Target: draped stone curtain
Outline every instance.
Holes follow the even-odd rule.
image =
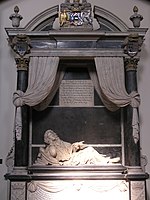
[[[95,88],[100,96],[104,104],[109,110],[114,111],[120,108],[120,107],[124,107],[130,104],[133,108],[132,126],[133,128],[133,136],[135,143],[139,140],[139,124],[137,108],[139,106],[140,100],[139,94],[135,91],[134,91],[129,94],[127,92],[125,88],[124,67],[123,57],[96,57],[95,59],[96,69],[97,75],[94,75],[94,74],[90,72],[91,79],[92,79],[95,86]]]
[[[94,181],[88,183],[86,180],[84,183],[83,179],[80,183],[80,179],[79,181],[58,181],[57,182],[51,181],[32,181],[28,183],[27,188],[29,192],[34,194],[34,192],[36,192],[40,188],[43,190],[52,194],[57,194],[58,196],[56,197],[55,195],[55,200],[59,196],[62,197],[62,193],[60,192],[65,192],[67,195],[67,193],[69,190],[73,190],[75,192],[79,192],[79,186],[84,188],[84,190],[86,189],[96,192],[102,193],[112,191],[112,189],[118,188],[122,188],[123,190],[120,191],[125,191],[127,190],[127,186],[124,181],[120,180],[118,180],[114,182],[109,182],[109,184],[104,181]],[[68,191],[66,191],[67,189]],[[33,199],[32,197],[31,199]]]
[[[28,85],[27,89],[25,93],[19,90],[19,91],[14,92],[13,101],[14,105],[18,107],[24,105],[34,106],[42,102],[50,93],[53,86],[55,80],[59,62],[59,58],[57,57],[31,57],[30,61],[29,72],[29,78]]]
[[[13,98],[13,102],[16,107],[15,128],[16,133],[16,137],[19,141],[21,138],[22,126],[21,113],[21,109],[20,107],[24,105],[35,106],[39,104],[36,108],[40,110],[41,109],[45,109],[49,104],[52,99],[53,98],[47,97],[51,95],[54,96],[59,86],[58,85],[60,82],[60,78],[61,80],[63,75],[62,73],[58,74],[57,73],[59,61],[59,57],[31,57],[30,62],[29,71],[29,75],[28,86],[26,92],[19,90],[15,92],[14,93]],[[56,78],[56,74],[57,76],[57,83],[55,82]],[[45,102],[46,100],[46,103],[41,104],[41,102]]]
[[[133,106],[133,118],[132,118],[133,136],[136,143],[139,138],[139,125],[137,109],[139,105],[140,101],[139,94],[135,91],[131,92],[131,94],[127,93],[125,88],[124,71],[124,63],[122,57],[96,57],[95,60],[96,67],[96,71],[90,71],[90,76],[94,84],[96,90],[103,102],[107,109],[114,111],[122,107],[129,105]],[[41,110],[45,109],[53,98],[59,86],[64,74],[64,71],[58,71],[59,57],[31,57],[29,69],[29,78],[28,85],[27,89],[25,93],[21,91],[15,91],[13,99],[14,104],[17,108],[15,125],[16,129],[16,135],[18,139],[21,139],[21,131],[22,127],[21,118],[21,111],[20,106],[25,105],[25,104],[33,107],[37,109],[37,110]]]
[[[35,106],[34,107],[35,110],[40,111],[41,111],[47,108],[52,100],[56,93],[59,88],[61,82],[63,78],[65,71],[65,69],[61,67],[60,69],[59,67],[56,75],[55,80],[50,92],[47,96],[42,102]]]

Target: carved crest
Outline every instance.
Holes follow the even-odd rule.
[[[64,4],[63,2],[60,6],[60,14],[59,19],[60,23],[60,27],[69,28],[75,27],[92,28],[92,19],[91,10],[92,12],[91,4],[86,1],[87,0],[82,0],[82,2],[79,1],[81,0],[73,0],[73,2],[70,2],[70,0],[66,0]]]

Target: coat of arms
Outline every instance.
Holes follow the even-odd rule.
[[[82,26],[86,28],[87,27],[92,27],[92,23],[91,8],[91,4],[86,1],[87,0],[82,0],[82,4],[80,1],[81,0],[73,0],[73,2],[70,2],[70,0],[66,0],[64,4],[63,2],[60,7],[60,17],[59,15],[60,25],[62,27],[68,27],[66,28],[73,27],[80,27]]]

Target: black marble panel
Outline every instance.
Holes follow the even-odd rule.
[[[122,40],[118,40],[110,39],[111,40],[100,39],[96,41],[91,41],[87,40],[83,41],[82,40],[78,41],[73,41],[63,40],[58,41],[52,38],[52,39],[43,41],[45,40],[39,41],[41,40],[35,40],[37,39],[31,41],[32,48],[43,49],[61,48],[121,48],[122,46]]]
[[[57,43],[56,40],[52,39],[53,40],[49,39],[51,40],[44,40],[46,41],[42,40],[37,39],[39,40],[34,39],[36,40],[32,40],[31,44],[32,46],[32,48],[43,49],[47,49],[56,48],[57,47]]]
[[[78,141],[84,141],[88,144],[106,144],[110,145],[112,144],[116,145],[121,144],[121,111],[111,112],[106,109],[100,99],[95,90],[94,93],[94,107],[59,107],[59,89],[56,94],[49,107],[45,111],[40,112],[33,110],[32,115],[32,143],[35,145],[40,144],[44,144],[43,138],[45,130],[51,129],[55,131],[62,140],[67,141],[71,143]],[[94,70],[94,61],[89,60],[85,62],[84,60],[80,61],[75,60],[71,62],[69,61],[61,61],[60,66],[64,67],[65,71],[64,80],[89,80],[90,78],[88,71],[88,67],[92,67]],[[121,157],[121,147],[116,147],[94,147],[98,152],[106,155],[112,157]],[[32,148],[32,152],[33,162],[36,158],[38,153],[38,147]]]
[[[44,133],[47,129],[51,129],[55,131],[60,137],[62,139],[71,143],[77,141],[84,140],[88,144],[120,144],[121,142],[120,119],[121,119],[120,115],[120,111],[114,112],[109,112],[106,108],[102,107],[84,108],[54,107],[50,107],[47,109],[39,113],[37,111],[33,111],[32,117],[33,137],[33,144],[43,144],[43,137]]]
[[[78,41],[71,41],[65,40],[67,41],[63,40],[65,41],[58,41],[57,43],[57,47],[60,48],[95,48],[96,46],[96,42],[94,41],[80,41],[82,40]]]
[[[33,148],[32,149],[32,163],[30,164],[35,164],[35,162],[37,158],[39,151],[39,147],[35,147]]]
[[[103,39],[105,40],[101,39],[97,41],[97,45],[95,46],[98,48],[114,48],[112,49],[120,48],[121,50],[122,45],[122,41],[119,41],[115,40],[117,41],[111,40],[107,40]]]
[[[70,67],[66,68],[64,78],[62,79],[67,80],[89,80],[90,78],[88,71],[86,67],[71,67],[69,68]]]

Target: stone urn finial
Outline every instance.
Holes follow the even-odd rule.
[[[14,10],[15,13],[10,16],[9,19],[12,20],[12,26],[15,27],[19,27],[20,25],[20,21],[24,18],[19,14],[17,13],[19,13],[19,9],[17,5],[16,7],[15,5]]]
[[[130,19],[133,23],[134,28],[139,28],[140,27],[140,23],[143,19],[143,16],[139,14],[138,13],[138,7],[136,6],[134,6],[133,10],[134,14],[130,17]]]

